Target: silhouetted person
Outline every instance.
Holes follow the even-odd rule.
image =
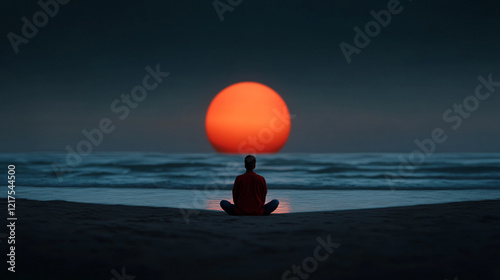
[[[230,215],[268,215],[278,208],[279,201],[275,199],[266,204],[265,203],[267,192],[267,186],[264,178],[253,171],[256,166],[256,158],[251,155],[245,156],[245,163],[246,173],[243,174],[236,177],[232,191],[233,197],[234,205],[226,200],[222,200],[220,203],[221,208]]]

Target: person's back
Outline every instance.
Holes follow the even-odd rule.
[[[264,178],[253,171],[256,165],[256,160],[254,156],[248,155],[250,156],[245,157],[245,167],[247,172],[236,177],[233,188],[233,197],[234,205],[226,200],[222,200],[220,203],[221,208],[230,215],[268,215],[278,207],[279,201],[275,199],[264,205],[267,193],[267,186]]]
[[[248,171],[241,175],[237,176],[234,184],[233,191],[233,198],[235,209],[236,214],[241,215],[262,215],[264,211],[265,200],[267,193],[267,188],[265,179],[261,176],[252,171]]]

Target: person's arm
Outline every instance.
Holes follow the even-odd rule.
[[[261,198],[263,203],[265,204],[265,201],[267,193],[267,185],[264,177],[263,179],[263,184],[261,192],[262,197]]]
[[[236,206],[237,202],[237,198],[239,197],[239,184],[240,186],[239,182],[238,177],[236,177],[233,187],[232,193],[233,197],[233,202]]]

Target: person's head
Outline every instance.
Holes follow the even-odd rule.
[[[251,171],[255,169],[256,165],[256,158],[252,155],[247,155],[245,158],[245,167],[247,171]]]

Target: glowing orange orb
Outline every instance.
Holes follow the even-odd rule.
[[[212,101],[207,112],[205,125],[208,138],[211,144],[217,152],[228,153],[250,154],[263,153],[276,153],[284,146],[289,136],[291,125],[289,112],[286,104],[279,94],[272,89],[262,84],[254,82],[241,82],[232,85],[222,90]]]

